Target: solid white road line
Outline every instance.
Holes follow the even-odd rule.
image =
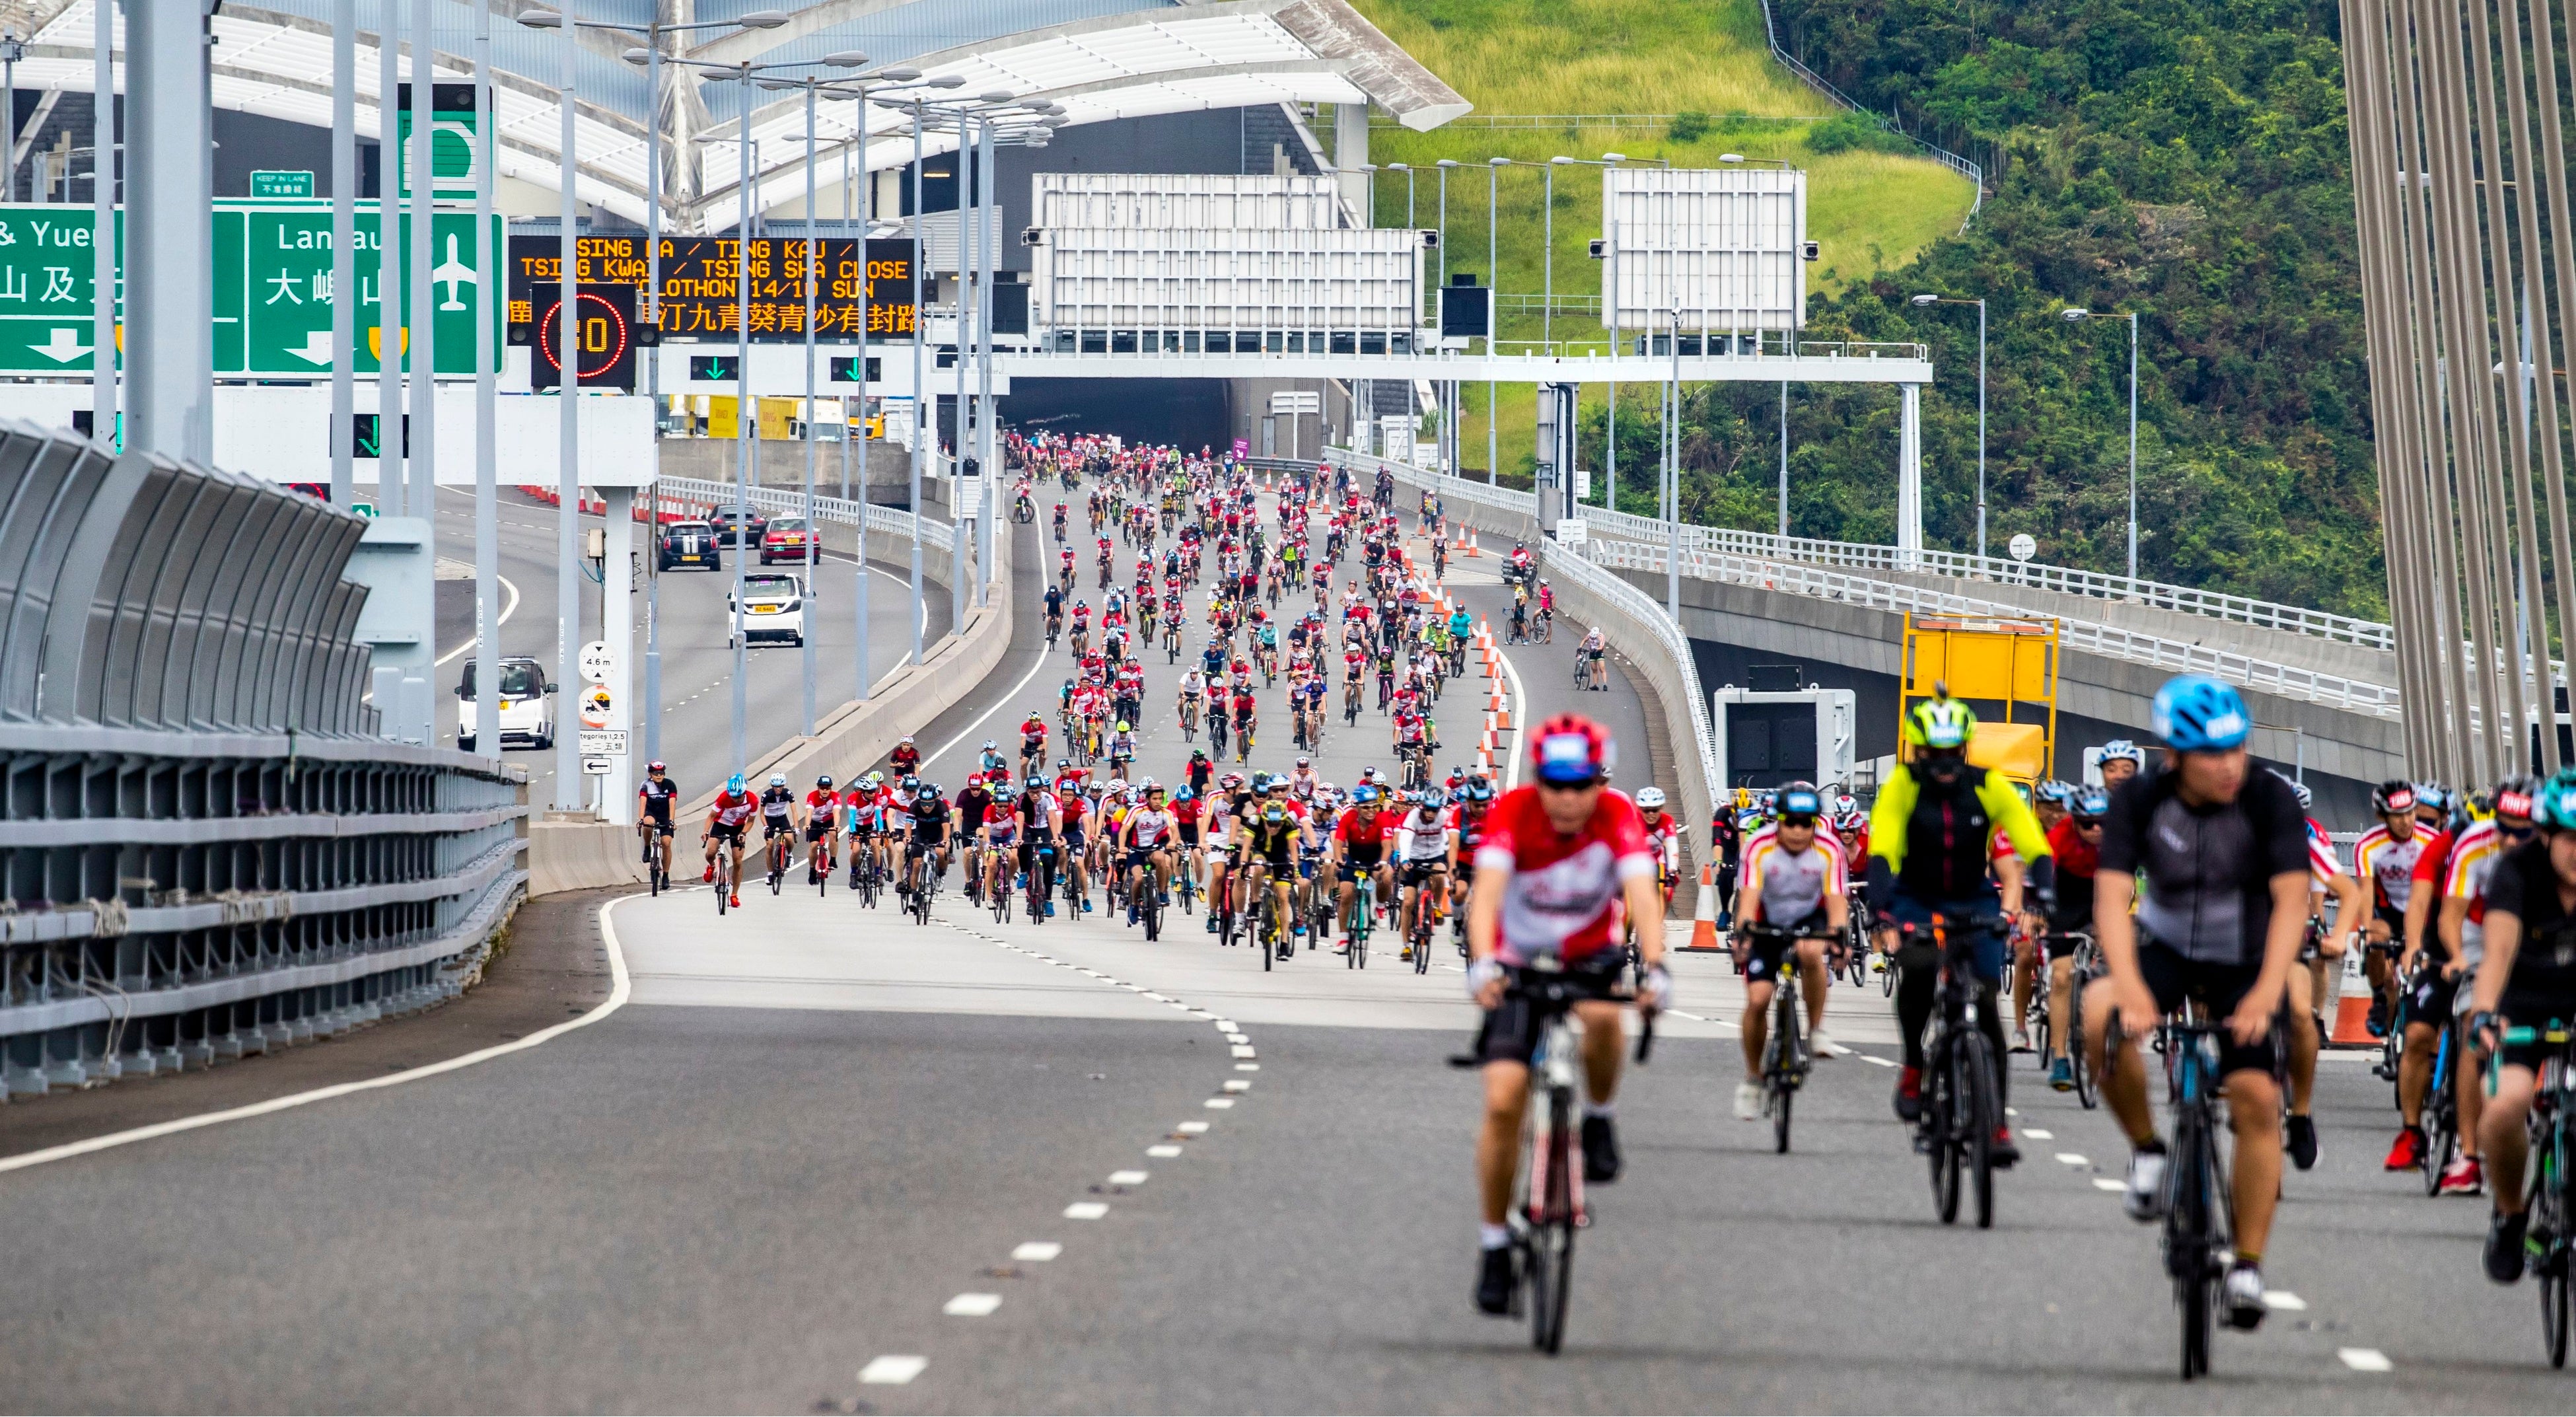
[[[1520,784],[1524,754],[1518,750],[1520,745],[1527,743],[1532,726],[1526,722],[1527,702],[1522,679],[1512,659],[1497,647],[1497,656],[1504,668],[1510,685],[1513,748],[1508,754],[1505,789],[1515,788]]]
[[[926,1368],[927,1358],[916,1355],[882,1355],[872,1360],[858,1372],[858,1382],[868,1385],[899,1385],[911,1383]]]
[[[506,600],[495,622],[497,628],[508,623],[520,603],[520,593],[514,582],[505,576],[497,576],[506,592]],[[435,660],[434,667],[443,666],[474,647],[479,641],[479,633]]]
[[[624,1006],[631,992],[631,981],[613,923],[612,910],[624,901],[644,897],[643,892],[609,901],[600,908],[601,933],[614,978],[610,997],[585,1014],[501,1044],[401,1072],[315,1089],[240,1107],[185,1117],[0,1159],[0,1174],[232,1121],[244,1120],[338,1097],[388,1087],[463,1069],[498,1057],[530,1049],[562,1035],[600,1021]]]
[[[2300,1296],[2293,1292],[2281,1290],[2265,1290],[2264,1297],[2267,1304],[2271,1309],[2287,1311],[2306,1311],[2309,1307],[2308,1303]]]

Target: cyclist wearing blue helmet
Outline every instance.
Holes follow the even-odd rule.
[[[2496,1068],[2479,1124],[2494,1206],[2483,1260],[2489,1279],[2510,1285],[2525,1273],[2527,1225],[2524,1173],[2528,1158],[2526,1123],[2540,1070],[2565,1047],[2547,1040],[2553,1022],[2576,1021],[2576,769],[2562,769],[2540,787],[2530,811],[2539,836],[2502,852],[2486,876],[2483,949],[2472,987],[2471,1037],[2479,1053],[2495,1059]],[[2537,1264],[2546,1250],[2534,1250],[2529,1257]]]
[[[2136,1043],[2189,998],[2226,1023],[2218,1059],[2236,1142],[2232,1184],[2238,1243],[2222,1292],[2229,1322],[2242,1330],[2257,1327],[2267,1311],[2260,1268],[2278,1196],[2283,1149],[2273,1036],[2304,930],[2310,870],[2305,819],[2289,784],[2273,773],[2253,771],[2246,745],[2253,723],[2236,690],[2211,677],[2192,675],[2172,679],[2153,700],[2153,728],[2167,743],[2159,767],[2122,785],[2109,803],[2096,878],[2094,928],[2109,974],[2085,991],[2086,1029],[2105,1098],[2132,1145],[2126,1208],[2140,1222],[2156,1220],[2164,1206],[2165,1144],[2157,1134]],[[2122,1037],[2107,1067],[2102,1054],[2115,1013]]]
[[[702,836],[705,842],[705,880],[713,884],[719,843],[729,844],[731,872],[728,878],[731,907],[739,908],[738,886],[742,876],[745,829],[751,817],[761,810],[760,798],[749,790],[742,774],[736,773],[729,777],[722,792],[711,802]]]

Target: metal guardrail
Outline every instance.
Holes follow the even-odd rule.
[[[2108,600],[2133,601],[2151,608],[2236,622],[2386,651],[2395,649],[2391,625],[2318,610],[2159,582],[2065,567],[1930,550],[1903,552],[1892,546],[1779,536],[1773,533],[1685,525],[1680,532],[1685,548],[1749,557],[1942,575]],[[1587,508],[1584,517],[1592,535],[1660,544],[1670,539],[1665,522],[1614,511]]]
[[[1555,542],[1544,542],[1541,555],[1548,570],[1580,590],[1604,600],[1646,628],[1681,678],[1691,741],[1687,748],[1676,744],[1677,767],[1686,774],[1697,772],[1697,792],[1685,794],[1686,816],[1702,862],[1712,859],[1706,850],[1705,825],[1712,819],[1721,778],[1716,754],[1710,700],[1700,681],[1693,652],[1679,627],[1649,595]]]
[[[1784,48],[1780,41],[1769,0],[1762,0],[1767,42],[1772,56],[1804,81],[1849,110],[1869,116],[1891,132],[1907,139],[1935,160],[1971,179],[1973,190],[1971,211],[1964,217],[1959,231],[1964,232],[1981,209],[1984,181],[1981,165],[1901,129],[1893,120],[1850,98]]]
[[[479,973],[491,935],[525,888],[520,861],[524,776],[492,759],[383,741],[364,698],[370,651],[352,638],[368,590],[340,578],[365,521],[265,482],[96,445],[69,433],[0,422],[0,756],[9,784],[0,811],[0,1095],[15,1096],[208,1065],[329,1035],[449,998]]]
[[[2205,673],[2254,689],[2382,717],[2398,717],[2402,709],[2395,689],[2107,625],[2062,617],[2057,618],[2065,648],[2179,672]],[[2028,618],[2035,612],[2005,603],[1853,575],[1792,562],[1756,559],[1685,547],[1680,561],[1683,574],[1691,577],[1809,596],[1893,611]],[[1608,539],[1587,542],[1587,554],[1600,566],[1660,573],[1667,567],[1665,546]]]
[[[765,512],[804,515],[805,496],[801,491],[755,486],[743,489],[727,482],[666,476],[655,480],[656,495],[707,504],[710,509],[744,501]],[[864,517],[867,529],[909,539],[924,532],[921,521],[914,513],[818,494],[812,499],[816,519],[850,526]],[[934,534],[946,534],[950,524],[931,522]]]

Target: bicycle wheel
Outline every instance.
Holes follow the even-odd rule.
[[[1789,1151],[1793,1100],[1797,1087],[1796,1074],[1800,1048],[1798,1006],[1793,990],[1782,986],[1775,991],[1773,1031],[1769,1046],[1771,1067],[1767,1068],[1776,1154],[1785,1154]]]
[[[1159,890],[1154,886],[1150,873],[1144,879],[1142,889],[1143,893],[1139,900],[1139,912],[1143,919],[1146,941],[1151,942],[1159,940],[1164,912],[1161,904]]]
[[[2067,1039],[2069,1064],[2075,1092],[2082,1107],[2090,1111],[2098,1106],[2097,1080],[2091,1069],[2083,1029],[2082,1013],[2079,1009],[2070,1013]]]
[[[2552,1369],[2563,1369],[2566,1363],[2570,1323],[2570,1300],[2567,1276],[2562,1265],[2555,1273],[2545,1268],[2539,1276],[2538,1285],[2544,1333],[2544,1346]]]
[[[1954,1098],[1951,1091],[1952,1073],[1948,1066],[1926,1068],[1922,1098],[1923,1116],[1922,1131],[1929,1141],[1928,1156],[1938,1217],[1945,1226],[1956,1222],[1961,1198],[1961,1160],[1954,1136]]]
[[[1982,1032],[1972,1032],[1960,1040],[1962,1045],[1952,1055],[1957,1072],[1957,1095],[1965,1105],[1961,1110],[1963,1165],[1972,1178],[1977,1228],[1991,1229],[1993,1220],[1993,1175],[1992,1150],[2000,1109],[1996,1097],[1989,1041]]]
[[[2449,1093],[2450,1078],[2438,1075],[2432,1086],[2439,1091],[2429,1091],[2421,1116],[2425,1140],[2422,1177],[2427,1196],[2438,1196],[2443,1173],[2456,1151],[2458,1144],[2454,1106],[2443,1105]]]
[[[720,918],[727,913],[731,888],[730,874],[726,864],[726,853],[720,848],[718,854],[718,863],[714,887],[716,905]]]
[[[1578,1163],[1568,1121],[1575,1104],[1570,1089],[1551,1096],[1550,1123],[1540,1142],[1546,1149],[1543,1218],[1533,1218],[1528,1254],[1533,1347],[1552,1356],[1561,1349],[1566,1314],[1575,1221],[1570,1168]]]
[[[1269,972],[1274,969],[1276,950],[1272,917],[1273,908],[1265,884],[1262,903],[1256,911],[1253,944],[1261,956],[1264,971]]]
[[[2170,1193],[2165,1231],[2166,1264],[2181,1315],[2181,1369],[2185,1381],[2206,1374],[2214,1318],[2210,1257],[2210,1210],[2213,1181],[2208,1150],[2210,1143],[2195,1114],[2186,1111],[2172,1144]]]

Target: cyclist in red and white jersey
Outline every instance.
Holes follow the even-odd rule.
[[[712,884],[719,842],[730,844],[733,891],[729,904],[739,909],[738,887],[742,873],[746,824],[761,808],[759,795],[750,792],[741,774],[734,774],[710,804],[703,836],[706,843],[704,879]]]
[[[1612,1116],[1623,1045],[1619,1003],[1609,996],[1625,963],[1623,923],[1632,916],[1644,978],[1638,1002],[1650,1011],[1668,1006],[1673,990],[1663,965],[1663,913],[1654,878],[1655,859],[1632,800],[1607,786],[1615,753],[1605,729],[1582,716],[1561,713],[1544,722],[1530,740],[1536,783],[1506,792],[1487,815],[1469,907],[1470,992],[1486,1013],[1476,1052],[1483,1063],[1485,1110],[1477,1151],[1482,1207],[1477,1305],[1491,1315],[1508,1311],[1513,1279],[1506,1219],[1517,1169],[1529,1070],[1545,1022],[1527,999],[1508,990],[1508,971],[1545,959],[1595,996],[1573,1005],[1583,1031],[1587,1100],[1581,1127],[1585,1180],[1607,1184],[1621,1170]]]

